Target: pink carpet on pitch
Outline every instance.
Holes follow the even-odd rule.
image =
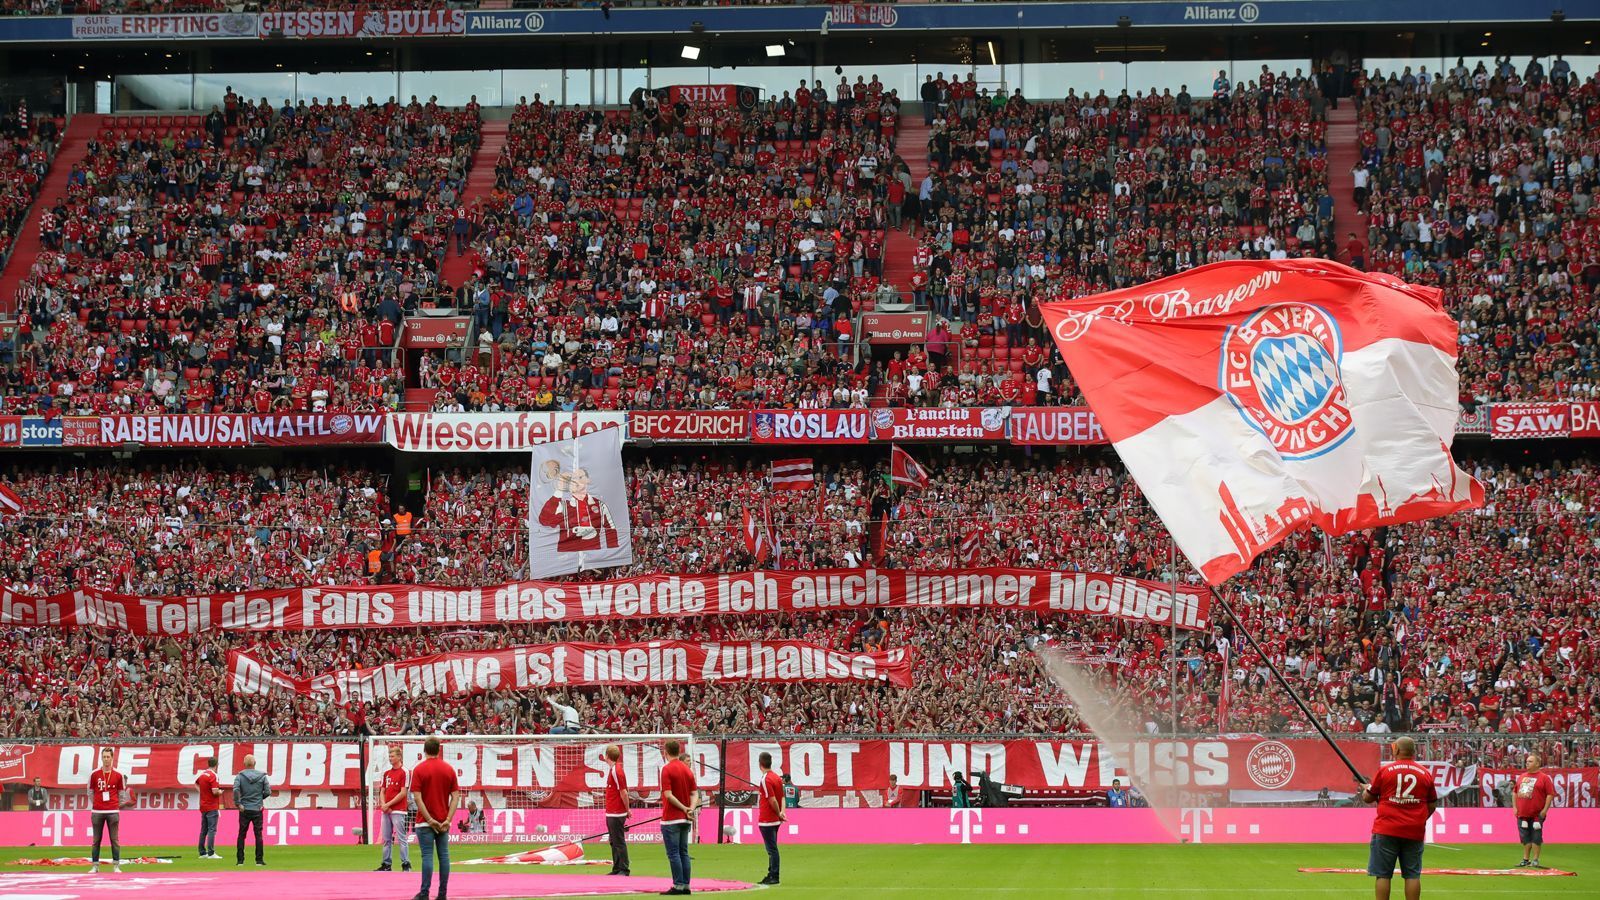
[[[418,873],[295,871],[232,867],[216,873],[127,872],[120,874],[54,871],[0,873],[0,896],[11,894],[46,896],[63,900],[102,900],[147,898],[165,900],[215,900],[219,897],[267,897],[291,893],[296,900],[367,900],[410,897],[421,886]],[[515,898],[618,895],[632,893],[658,893],[672,887],[669,878],[548,873],[543,871],[511,873],[452,872],[448,890],[452,900],[511,900]],[[691,887],[696,892],[748,890],[754,886],[743,882],[695,879]]]
[[[1558,876],[1575,876],[1575,872],[1553,869],[1509,868],[1501,869],[1434,868],[1424,868],[1423,875],[1501,876],[1541,877]],[[1297,870],[1302,873],[1347,874],[1367,875],[1367,870],[1363,868],[1303,868]]]

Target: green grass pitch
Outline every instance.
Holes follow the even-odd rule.
[[[1363,875],[1299,874],[1299,867],[1364,867],[1367,848],[1355,845],[795,845],[783,847],[783,882],[770,897],[789,895],[799,897],[1048,897],[1091,892],[1090,896],[1128,898],[1205,898],[1322,896],[1371,898],[1372,880]],[[1578,877],[1425,877],[1424,895],[1437,897],[1520,896],[1600,896],[1594,873],[1600,873],[1600,845],[1552,846],[1545,853],[1545,864],[1578,873]],[[272,870],[365,870],[375,867],[380,854],[375,846],[268,847],[268,864]],[[758,845],[700,845],[692,848],[695,876],[757,881],[765,874],[765,854]],[[1457,868],[1504,868],[1520,860],[1520,847],[1468,844],[1458,849],[1428,848],[1425,866]],[[159,871],[233,870],[230,844],[222,861],[197,861],[193,848],[124,847],[125,855],[177,856],[177,862]],[[658,845],[633,847],[634,875],[667,875],[666,859]],[[21,857],[87,855],[86,848],[0,848],[4,871],[19,871],[11,862]],[[528,846],[453,845],[453,861],[518,852]],[[416,873],[394,873],[396,899],[416,891]],[[454,871],[490,871],[503,867],[456,865]],[[597,859],[609,855],[603,843],[589,848]],[[533,880],[541,875],[534,867],[514,867]],[[586,870],[601,878],[605,869],[596,865]],[[1403,896],[1397,879],[1393,896]],[[286,897],[294,887],[286,880]]]

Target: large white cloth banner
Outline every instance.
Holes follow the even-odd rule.
[[[633,555],[626,485],[621,460],[622,428],[607,428],[569,440],[541,444],[532,449],[529,536],[529,577],[535,579],[632,564]]]

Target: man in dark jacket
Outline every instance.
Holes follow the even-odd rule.
[[[256,865],[264,867],[263,803],[273,792],[265,774],[255,768],[255,757],[251,755],[244,758],[244,769],[237,774],[233,783],[233,801],[239,812],[238,824],[236,865],[243,866],[245,862],[245,846],[247,829],[254,827]]]

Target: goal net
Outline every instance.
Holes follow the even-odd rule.
[[[693,737],[689,734],[599,734],[545,735],[503,736],[441,736],[441,757],[455,769],[461,792],[460,808],[451,824],[452,842],[554,844],[589,838],[604,842],[607,829],[604,806],[606,778],[611,766],[604,755],[607,745],[618,744],[632,800],[630,824],[638,825],[656,817],[660,810],[660,778],[666,740],[677,739],[685,759],[693,764]],[[384,795],[385,772],[391,768],[391,748],[398,748],[407,776],[423,758],[424,736],[374,736],[367,738],[366,805],[369,841],[377,843],[382,835],[381,801]],[[629,841],[659,841],[659,830],[652,825],[630,830]],[[406,834],[414,831],[415,809],[407,802]]]

